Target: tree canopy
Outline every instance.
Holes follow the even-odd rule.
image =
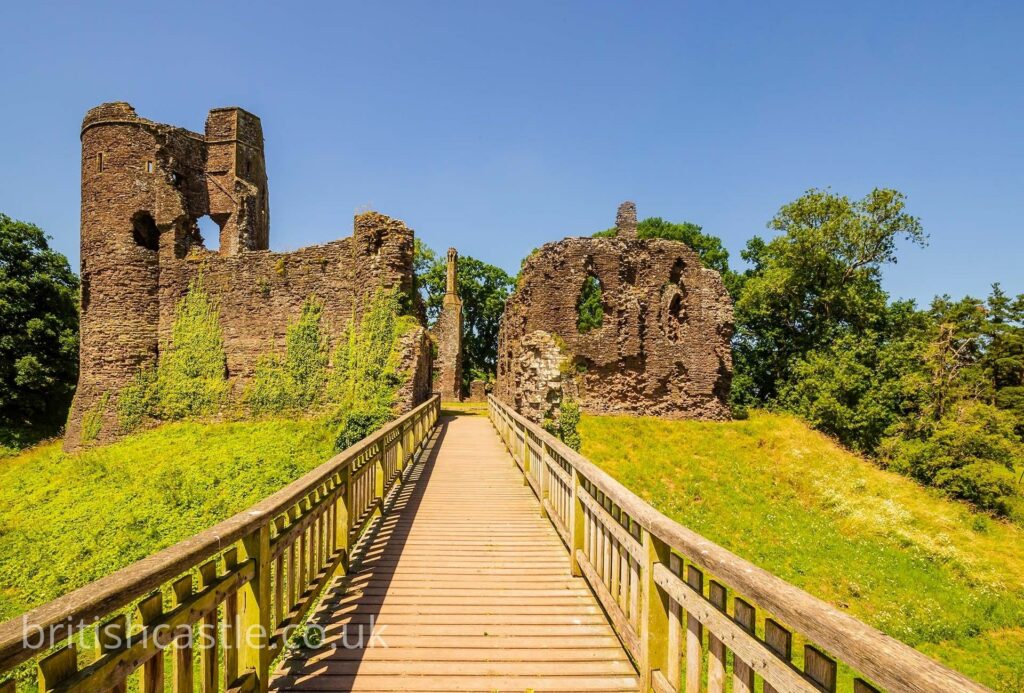
[[[78,364],[78,277],[71,271],[67,258],[49,247],[47,236],[36,225],[14,220],[0,213],[0,429],[6,429],[8,436],[31,428],[52,433],[64,423],[77,380]]]

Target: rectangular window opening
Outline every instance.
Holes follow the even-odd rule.
[[[104,165],[103,153],[101,152],[97,154],[97,170],[102,173]]]
[[[153,161],[147,161],[146,164],[146,172],[152,174],[154,171],[154,165]]]

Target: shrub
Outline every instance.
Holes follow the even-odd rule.
[[[979,402],[964,402],[933,425],[922,426],[919,430],[891,436],[884,441],[882,447],[883,458],[889,466],[924,483],[937,486],[953,497],[971,502],[982,508],[1002,514],[1009,513],[1018,493],[1015,475],[1017,466],[1024,460],[1024,448],[1014,434],[1015,419],[1011,414]]]
[[[158,404],[157,377],[157,370],[153,368],[144,368],[136,374],[131,384],[124,388],[119,395],[117,404],[119,425],[123,431],[130,432],[136,429],[142,422],[145,417],[153,413]]]
[[[160,418],[172,420],[209,414],[218,410],[227,394],[226,361],[217,307],[206,292],[201,274],[190,286],[188,292],[177,305],[170,344],[162,350],[157,370],[158,410]]]
[[[323,304],[311,295],[305,302],[299,318],[287,328],[285,353],[283,360],[272,352],[263,356],[258,360],[253,377],[246,389],[243,399],[250,412],[255,415],[280,412],[289,409],[305,409],[314,405],[322,398],[326,377],[328,345],[321,327]]]

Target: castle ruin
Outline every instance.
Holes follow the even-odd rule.
[[[569,238],[542,246],[525,261],[516,290],[508,300],[500,329],[496,395],[536,422],[556,416],[559,403],[566,396],[578,400],[584,411],[716,420],[729,419],[728,398],[732,373],[730,342],[733,331],[732,303],[718,272],[703,267],[697,254],[682,242],[638,238],[635,204],[628,202],[618,208],[615,237]],[[589,283],[600,298],[601,324],[580,327],[580,308]]]
[[[128,103],[106,103],[87,112],[82,126],[81,271],[81,337],[79,382],[67,427],[66,448],[80,445],[83,414],[117,395],[140,370],[155,365],[161,347],[170,336],[177,304],[200,272],[207,291],[218,304],[227,360],[227,376],[237,388],[253,373],[258,357],[283,343],[287,325],[297,317],[305,300],[312,294],[324,303],[324,323],[337,334],[348,320],[359,317],[376,289],[397,287],[412,300],[414,232],[403,223],[373,211],[355,216],[353,236],[287,253],[269,252],[269,205],[262,128],[259,118],[237,107],[210,110],[203,134],[141,118]],[[429,346],[423,328],[404,338],[401,366],[412,375],[399,395],[405,408],[426,399],[430,391]],[[113,401],[103,407],[99,441],[116,438],[118,426]],[[208,250],[197,220],[208,215],[219,228],[218,250]]]

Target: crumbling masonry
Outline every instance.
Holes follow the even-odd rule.
[[[283,344],[287,325],[296,318],[305,299],[313,294],[324,303],[324,322],[336,335],[350,318],[358,318],[377,288],[397,287],[411,297],[413,272],[413,232],[400,221],[372,212],[356,216],[352,237],[287,253],[269,252],[269,207],[261,120],[240,108],[219,108],[209,112],[204,134],[143,119],[126,103],[108,103],[88,111],[82,126],[81,276],[82,280],[80,378],[67,429],[66,448],[80,445],[83,414],[104,404],[99,441],[117,436],[116,396],[140,369],[154,365],[170,334],[176,305],[201,271],[206,289],[219,306],[227,359],[227,374],[236,389],[252,374],[259,356]],[[424,400],[429,394],[429,344],[422,328],[405,338],[401,362],[411,376],[400,394],[405,408]],[[207,250],[196,221],[207,214],[219,227],[219,251]]]
[[[457,266],[458,256],[455,248],[449,248],[447,255],[446,289],[441,312],[432,332],[437,352],[434,362],[434,380],[433,389],[446,401],[460,401],[462,397],[462,335],[463,325],[462,302],[457,291]]]
[[[732,303],[718,273],[703,267],[696,253],[683,243],[659,239],[638,239],[635,204],[626,202],[619,209],[614,238],[569,238],[542,246],[524,263],[517,288],[508,301],[500,329],[496,395],[536,422],[555,416],[562,397],[576,398],[586,412],[719,420],[729,418],[728,398],[732,372],[730,341],[733,331]],[[603,320],[599,326],[582,332],[578,326],[580,295],[589,277],[595,279],[600,287]]]

